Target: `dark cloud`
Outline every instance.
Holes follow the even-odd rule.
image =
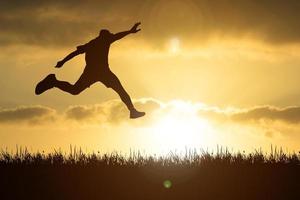
[[[300,122],[300,107],[289,107],[281,109],[275,107],[266,106],[262,107],[258,107],[254,108],[244,111],[239,112],[235,114],[231,115],[231,119],[242,122],[255,121],[265,120],[270,121],[283,121],[283,122],[295,124]]]
[[[0,38],[0,45],[20,43],[42,45],[53,45],[57,46],[74,45],[84,42],[97,34],[99,29],[102,27],[110,28],[114,32],[128,28],[134,22],[138,20],[142,21],[143,34],[138,36],[152,43],[160,43],[167,37],[177,35],[186,38],[194,38],[200,40],[207,40],[210,36],[251,37],[255,37],[261,40],[274,44],[282,44],[300,42],[300,1],[296,0],[289,0],[285,1],[279,0],[217,0],[213,1],[209,0],[188,0],[184,1],[178,0],[167,1],[163,0],[148,0],[144,1],[136,0],[130,0],[126,1],[116,0],[107,1],[103,0],[89,0],[85,1],[75,0],[60,1],[56,0],[50,1],[26,0],[11,0],[0,2],[0,25],[1,29]]]
[[[0,3],[0,24],[1,28],[0,39],[0,44],[9,44],[22,43],[34,45],[49,46],[62,46],[87,42],[86,40],[91,39],[97,35],[100,28],[115,28],[128,18],[129,13],[134,13],[127,10],[131,8],[126,2],[120,1],[109,1],[99,0],[79,1],[81,0],[73,1],[69,0],[65,1],[45,1],[27,0],[23,1],[15,0]],[[134,3],[137,7],[138,2]]]
[[[41,123],[45,121],[54,120],[53,115],[55,114],[55,110],[52,109],[47,107],[41,106],[29,106],[27,107],[20,107],[13,109],[4,109],[0,110],[0,123],[12,123],[27,122],[32,124],[37,123]]]

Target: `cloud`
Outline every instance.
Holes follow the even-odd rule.
[[[300,106],[292,106],[283,108],[272,106],[258,106],[250,108],[243,109],[237,108],[232,108],[224,109],[216,107],[204,106],[197,111],[200,117],[207,119],[212,123],[217,123],[216,126],[223,125],[231,127],[238,126],[245,126],[252,129],[253,133],[257,132],[261,133],[270,138],[274,136],[288,136],[295,135],[299,133],[300,123]]]
[[[38,125],[54,121],[70,122],[71,121],[82,124],[104,124],[117,125],[123,123],[127,123],[139,126],[149,124],[165,114],[169,113],[176,112],[178,105],[185,106],[184,102],[180,104],[172,102],[162,102],[153,98],[135,99],[134,103],[137,108],[148,113],[140,120],[129,120],[129,112],[124,104],[119,100],[110,100],[100,104],[88,105],[75,105],[69,107],[60,113],[56,110],[45,106],[25,106],[9,109],[0,109],[0,123],[14,124],[23,123],[34,124]],[[300,122],[300,107],[296,106],[281,108],[270,106],[261,106],[244,109],[235,108],[225,109],[196,103],[192,105],[201,118],[205,118],[212,122],[225,123],[246,123],[263,127],[279,124],[276,122],[282,122],[287,125],[292,126],[297,126]],[[178,112],[182,112],[181,107]]]
[[[273,106],[258,106],[250,108],[245,109],[235,108],[227,109],[223,109],[216,107],[205,106],[205,107],[198,109],[198,113],[200,117],[204,117],[216,121],[223,122],[228,121],[240,123],[249,123],[253,122],[259,124],[260,122],[263,123],[269,122],[272,123],[279,122],[283,122],[287,124],[296,124],[300,123],[300,106],[293,106],[282,108],[277,107]]]
[[[23,107],[19,107],[11,109],[4,109],[0,110],[0,123],[12,123],[27,122],[33,124],[38,124],[46,121],[53,120],[56,112],[55,110],[47,107],[41,106],[27,106],[29,107],[21,106]]]
[[[61,113],[54,109],[44,106],[21,106],[16,108],[6,109],[0,109],[0,123],[16,124],[22,122],[36,125],[53,121],[66,120],[72,121],[80,123],[88,123],[92,124],[95,123],[100,124],[98,123],[118,124],[124,122],[130,122],[129,116],[129,112],[124,104],[119,100],[110,100],[100,104],[88,105],[75,105],[69,107]],[[155,110],[160,108],[160,102],[156,100],[149,98],[134,100],[134,103],[137,108],[140,108],[144,111],[149,115]]]
[[[89,105],[91,106],[83,105],[80,105],[76,106],[71,106],[65,111],[65,115],[67,119],[69,119],[79,121],[91,120],[100,115],[103,115],[104,113],[103,106],[99,105]]]
[[[204,107],[199,108],[198,112],[199,116],[204,118],[209,119],[213,121],[220,122],[224,122],[230,120],[230,113],[233,111],[227,111],[229,110],[219,108],[217,107],[213,107],[205,105],[204,106]]]
[[[255,121],[259,121],[263,120],[268,121],[281,121],[292,124],[296,124],[300,122],[300,107],[294,106],[295,107],[280,108],[268,106],[264,106],[260,107],[257,107],[246,110],[245,111],[241,111],[231,115],[231,119],[235,121],[244,122]]]
[[[143,22],[143,33],[140,37],[151,43],[160,43],[166,38],[175,34],[187,38],[194,38],[200,40],[206,40],[212,36],[217,36],[221,37],[226,36],[237,38],[244,37],[254,37],[272,44],[299,43],[300,39],[300,13],[298,12],[300,8],[300,2],[297,0],[291,0],[284,2],[281,0],[233,0],[229,2],[228,0],[190,0],[182,1],[178,0],[168,1],[161,0],[147,1],[134,0],[124,1],[119,0],[107,1],[104,0],[74,1],[69,0],[63,1],[12,0],[1,3],[0,10],[0,23],[1,29],[0,40],[0,44],[5,45],[19,43],[40,45],[43,46],[51,45],[58,46],[73,45],[84,42],[88,38],[96,35],[100,27],[107,27],[113,30],[113,32],[128,28],[131,24],[138,20]]]

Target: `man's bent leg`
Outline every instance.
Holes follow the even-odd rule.
[[[93,83],[90,78],[87,74],[83,73],[77,82],[73,85],[69,83],[70,82],[56,80],[54,87],[56,87],[63,91],[67,92],[73,95],[77,95],[87,88]]]

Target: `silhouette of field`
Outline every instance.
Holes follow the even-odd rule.
[[[25,150],[19,150],[13,154],[3,151],[0,156],[1,190],[0,199],[92,199],[168,199],[172,200],[197,199],[227,199],[252,200],[283,199],[287,200],[300,199],[300,153],[286,154],[282,151],[273,150],[269,155],[259,151],[250,154],[240,153],[233,154],[225,150],[219,150],[215,153],[188,151],[182,157],[171,153],[167,156],[162,157],[156,156],[145,156],[137,152],[124,157],[116,153],[106,154],[95,153],[87,155],[80,150],[73,150],[68,154],[64,154],[60,151],[49,154],[41,153],[30,154]]]

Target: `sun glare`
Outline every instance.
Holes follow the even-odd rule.
[[[193,105],[186,103],[178,102],[174,102],[174,106],[170,109],[166,108],[166,110],[157,121],[153,124],[151,128],[153,143],[156,146],[153,148],[159,149],[160,152],[165,153],[176,150],[180,151],[191,148],[200,147],[205,144],[209,141],[209,133],[211,130],[210,125],[208,121],[202,118],[197,114],[197,110]]]

